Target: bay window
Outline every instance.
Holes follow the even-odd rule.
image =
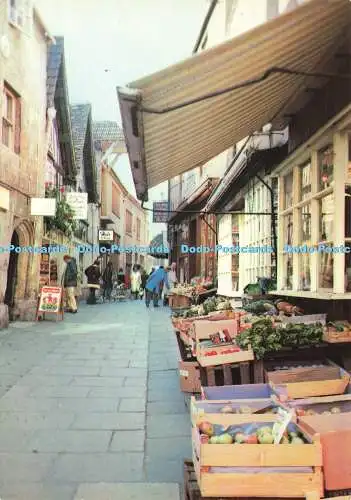
[[[339,294],[351,291],[351,254],[333,252],[333,248],[342,246],[351,247],[351,140],[345,129],[341,132],[325,132],[325,139],[319,138],[314,148],[313,144],[296,154],[296,159],[287,163],[279,178],[279,210],[278,237],[279,243],[278,266],[278,280],[280,290],[321,293],[321,297],[325,292]],[[287,246],[294,247],[294,251],[287,252]]]

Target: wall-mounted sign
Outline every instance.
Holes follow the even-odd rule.
[[[114,235],[113,230],[99,230],[99,241],[112,242],[113,242],[114,238]]]
[[[153,205],[153,222],[156,223],[165,223],[167,222],[169,218],[168,207],[168,201],[164,201],[160,202],[154,202]]]
[[[54,217],[56,213],[56,199],[54,198],[31,198],[31,215],[36,216],[50,216]]]
[[[74,219],[79,220],[77,219],[82,219],[86,220],[88,215],[88,193],[71,192],[67,192],[66,195],[66,201],[71,207],[74,212]]]

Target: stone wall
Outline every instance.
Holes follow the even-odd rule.
[[[31,25],[26,26],[25,33],[8,23],[7,2],[3,2],[0,11],[0,28],[2,36],[6,37],[9,50],[0,52],[0,64],[1,86],[5,81],[18,95],[21,102],[21,151],[18,155],[0,143],[0,185],[10,191],[10,208],[0,211],[0,245],[5,247],[10,245],[14,229],[18,232],[20,246],[41,246],[42,236],[42,218],[30,216],[30,197],[44,195],[44,170],[46,154],[46,79],[47,41],[44,30],[35,16]],[[35,311],[39,282],[39,259],[37,255],[21,253],[18,258],[17,274],[18,278],[15,293],[15,306],[13,312],[14,317],[22,320],[32,320]],[[0,327],[6,326],[8,321],[8,307],[3,303],[6,290],[9,256],[8,252],[0,252]],[[0,98],[0,110],[3,104],[1,93]]]

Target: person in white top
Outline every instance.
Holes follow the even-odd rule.
[[[132,274],[131,275],[131,288],[132,296],[133,294],[135,300],[139,298],[140,290],[142,281],[141,276],[140,269],[139,271],[139,266],[135,265],[134,265]]]

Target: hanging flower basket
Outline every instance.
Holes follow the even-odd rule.
[[[73,235],[78,229],[76,220],[74,218],[74,212],[71,207],[66,201],[64,194],[64,188],[59,188],[48,182],[45,186],[45,198],[56,198],[56,213],[54,217],[44,217],[45,224],[48,231],[57,230],[61,231],[65,235],[69,237]]]

